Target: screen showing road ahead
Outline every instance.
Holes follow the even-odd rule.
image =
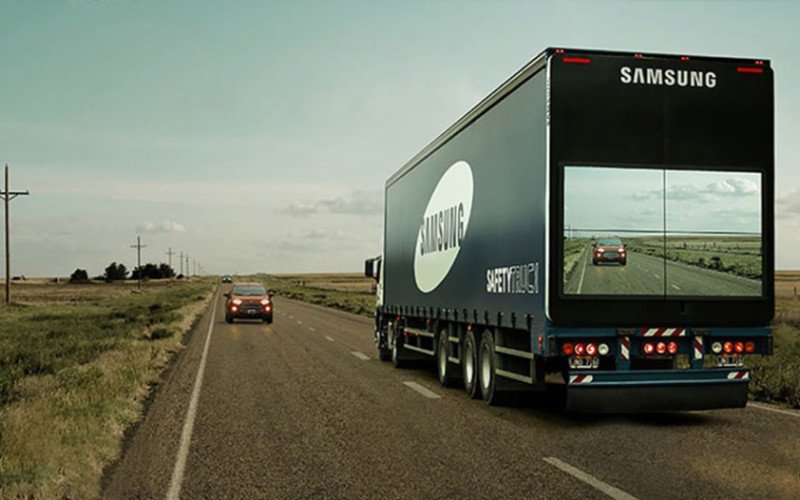
[[[688,297],[761,297],[762,291],[761,178],[759,173],[580,166],[567,166],[564,171],[563,288],[565,295],[602,296],[610,295]]]

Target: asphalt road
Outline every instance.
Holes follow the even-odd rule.
[[[587,250],[584,258],[579,261],[567,284],[566,293],[592,295],[611,295],[615,294],[636,295],[664,295],[665,275],[664,259],[629,251],[626,267],[613,263],[592,264],[591,252]],[[666,261],[666,294],[672,296],[709,296],[757,296],[761,294],[761,282],[744,278],[727,273],[706,269],[672,261]]]
[[[183,435],[186,464],[178,484],[181,498],[487,498],[631,498],[773,498],[800,497],[800,412],[750,407],[746,409],[643,416],[567,416],[543,404],[511,408],[490,407],[468,398],[463,390],[440,388],[433,372],[425,369],[399,370],[375,358],[369,319],[276,297],[277,316],[271,326],[259,322],[224,324],[220,299],[213,325],[207,313],[157,392],[144,421],[129,438],[124,456],[105,478],[106,498],[165,498],[173,483]],[[205,367],[195,409],[187,434],[187,414],[201,364]],[[202,354],[208,340],[206,364]]]

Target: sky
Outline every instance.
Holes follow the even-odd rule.
[[[683,171],[667,171],[656,169],[613,168],[584,166],[565,166],[565,231],[569,236],[582,237],[616,234],[622,237],[638,234],[643,235],[666,231],[669,235],[706,234],[725,232],[732,234],[741,233],[761,235],[761,174],[733,172]]]
[[[134,267],[136,236],[141,234],[143,262],[168,261],[167,251],[186,252],[210,273],[360,271],[365,258],[381,253],[384,181],[423,147],[545,47],[560,46],[648,52],[770,58],[776,75],[776,267],[800,270],[800,113],[799,2],[667,1],[489,1],[421,0],[229,1],[2,1],[0,7],[0,162],[11,165],[12,189],[29,189],[32,195],[12,201],[13,275],[66,276],[79,266],[96,276],[113,260]]]

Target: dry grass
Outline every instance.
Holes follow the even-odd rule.
[[[0,348],[17,349],[14,358],[20,369],[12,373],[13,388],[0,410],[0,498],[99,498],[103,468],[119,456],[123,432],[140,417],[145,398],[172,354],[181,349],[181,332],[186,332],[211,299],[212,280],[180,284],[150,283],[140,292],[126,284],[93,285],[27,284],[16,286],[12,293],[19,300],[0,321]],[[62,357],[49,358],[39,349],[31,349],[29,344],[37,342],[38,329],[47,329],[48,340]],[[77,329],[81,348],[74,351],[58,345],[72,346]],[[89,326],[99,318],[106,322],[94,331]],[[43,355],[32,363],[29,357]]]

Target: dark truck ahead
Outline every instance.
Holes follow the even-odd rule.
[[[770,354],[773,298],[773,74],[768,60],[629,53],[549,48],[505,82],[386,181],[384,257],[367,260],[366,272],[378,280],[375,341],[381,357],[401,366],[418,357],[434,357],[441,383],[461,381],[470,395],[496,405],[515,392],[563,387],[568,410],[595,412],[690,410],[745,406],[750,373],[742,362],[745,356]],[[611,236],[623,244],[609,250],[626,265],[597,265],[597,243]]]

